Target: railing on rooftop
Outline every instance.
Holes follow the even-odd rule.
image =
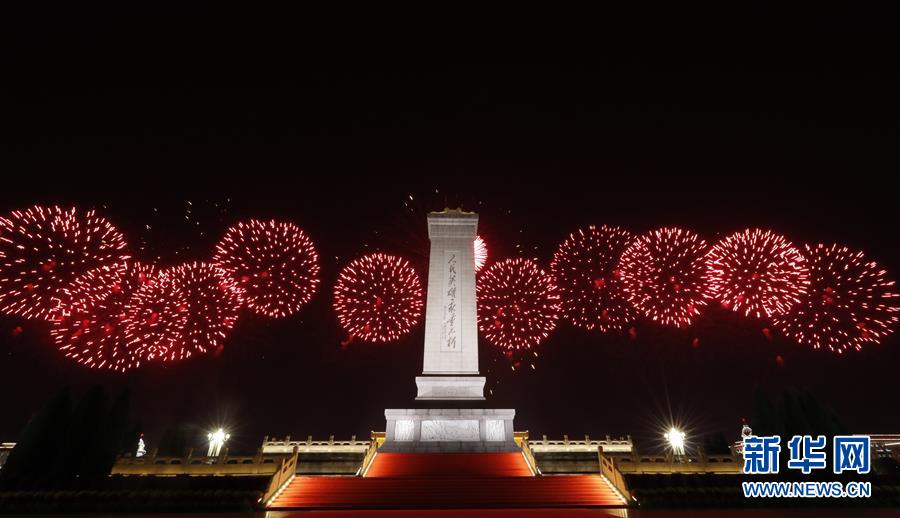
[[[568,435],[564,435],[562,440],[549,440],[545,434],[542,439],[528,440],[529,446],[534,453],[567,452],[588,452],[593,453],[597,451],[598,447],[602,447],[604,452],[609,453],[631,453],[633,450],[633,443],[630,435],[623,438],[613,438],[606,436],[602,439],[592,439],[589,435],[585,435],[583,440],[570,440]]]
[[[308,436],[306,440],[292,440],[290,436],[280,439],[265,437],[262,444],[262,451],[267,454],[278,453],[290,454],[295,446],[300,453],[333,452],[358,453],[365,453],[369,447],[372,440],[376,440],[375,433],[370,440],[359,440],[355,435],[349,440],[335,440],[333,435],[327,440],[313,440],[312,436]]]

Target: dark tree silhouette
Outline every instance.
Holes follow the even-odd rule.
[[[70,415],[71,397],[67,386],[51,397],[26,426],[0,473],[0,487],[7,489],[38,489],[51,485],[54,469],[62,448],[64,434],[67,429]]]

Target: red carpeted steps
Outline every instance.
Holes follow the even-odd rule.
[[[500,508],[621,507],[624,503],[600,475],[551,476],[533,477],[520,453],[452,454],[416,454],[386,453],[377,455],[365,477],[324,477],[308,476],[296,477],[268,509],[359,509]]]
[[[476,476],[489,477],[531,477],[532,473],[520,452],[514,453],[430,453],[426,454],[408,453],[378,453],[365,476],[370,477],[466,477]]]

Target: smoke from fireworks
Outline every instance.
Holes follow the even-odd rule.
[[[123,235],[105,219],[91,211],[83,212],[75,208],[65,209],[55,206],[34,206],[24,210],[17,210],[0,219],[0,312],[32,319],[53,319],[64,289],[79,276],[90,270],[96,270],[98,275],[114,275],[118,265],[129,258],[125,251],[126,245]]]
[[[474,243],[474,253],[475,271],[478,272],[484,267],[488,257],[488,252],[486,244],[481,236],[476,236]]]
[[[592,225],[572,233],[558,248],[550,265],[552,274],[559,289],[562,317],[579,327],[590,330],[597,329],[603,332],[624,329],[638,315],[632,305],[628,302],[622,289],[620,275],[617,267],[620,256],[633,240],[632,234],[622,228],[603,225],[599,228]]]
[[[808,293],[785,315],[777,317],[773,320],[783,333],[802,345],[809,345],[816,349],[826,347],[832,351],[842,353],[848,349],[860,350],[864,344],[875,344],[891,333],[900,312],[900,297],[894,289],[894,281],[888,279],[885,271],[877,263],[867,260],[863,253],[836,245],[827,246],[820,244],[814,247],[806,245],[804,252],[810,268],[810,285]]]
[[[246,306],[258,314],[275,318],[282,317],[295,313],[312,298],[319,284],[319,269],[317,252],[312,242],[301,229],[292,223],[271,221],[250,220],[231,227],[216,247],[214,262],[236,281],[245,292],[244,299]]]
[[[765,230],[757,229],[747,229],[720,240],[710,251],[707,257],[707,266],[712,295],[725,306],[749,316],[766,317],[784,314],[807,293],[809,281],[809,269],[805,258],[796,247],[782,236]]]
[[[709,294],[705,256],[708,250],[708,244],[695,233],[678,228],[668,227],[652,231],[635,240],[622,255],[619,264],[623,289],[628,299],[638,311],[660,324],[681,327],[688,327],[706,304]]]
[[[334,289],[333,305],[341,326],[351,337],[370,342],[387,342],[395,340],[409,332],[421,319],[424,305],[422,285],[414,269],[405,259],[376,252],[354,260],[341,271]]]
[[[112,276],[103,268],[89,271],[74,280],[64,292],[61,302],[61,314],[54,321],[50,332],[55,342],[66,357],[91,368],[110,369],[121,372],[140,365],[141,359],[137,353],[139,346],[130,344],[126,337],[126,304],[134,293],[143,285],[154,281],[156,273],[152,265],[130,262],[127,266],[123,263]]]
[[[541,343],[555,329],[559,316],[560,298],[552,277],[539,268],[534,261],[518,258],[495,263],[479,275],[476,285],[479,329],[487,340],[494,345],[509,350],[519,350],[531,348]]]

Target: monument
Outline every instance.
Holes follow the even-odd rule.
[[[513,421],[516,410],[483,408],[484,394],[485,378],[479,374],[474,254],[474,243],[477,233],[478,215],[473,213],[447,209],[429,214],[427,219],[430,250],[425,319],[425,338],[422,375],[416,377],[417,394],[416,401],[428,403],[427,407],[385,410],[386,434],[382,451],[436,452],[519,451],[513,439]]]

